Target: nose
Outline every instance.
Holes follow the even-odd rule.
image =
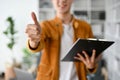
[[[62,3],[65,3],[67,1],[65,0],[61,0]]]
[[[64,2],[66,2],[66,0],[61,0]]]
[[[65,4],[67,0],[59,0],[59,5]]]

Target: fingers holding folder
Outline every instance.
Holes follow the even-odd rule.
[[[84,51],[81,52],[83,53],[77,53],[77,56],[74,57],[75,59],[81,61],[85,64],[88,69],[92,69],[95,68],[96,64],[100,59],[100,57],[98,57],[102,55],[100,55],[96,58],[95,55],[96,57],[96,50],[94,48],[92,51],[92,56],[91,57]],[[83,54],[83,55],[82,56],[82,54]]]

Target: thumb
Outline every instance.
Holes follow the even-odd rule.
[[[37,20],[36,14],[33,12],[32,11],[31,16],[33,20],[36,25],[40,25],[39,24]]]

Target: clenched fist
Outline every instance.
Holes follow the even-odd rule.
[[[25,33],[27,34],[29,42],[31,48],[36,48],[38,45],[40,41],[40,37],[41,29],[39,24],[37,20],[37,18],[34,12],[33,13],[32,11],[31,16],[34,22],[34,24],[28,24],[26,28]]]

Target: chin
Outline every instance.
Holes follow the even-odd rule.
[[[70,12],[67,10],[63,10],[61,11],[57,11],[61,14],[65,14]]]

